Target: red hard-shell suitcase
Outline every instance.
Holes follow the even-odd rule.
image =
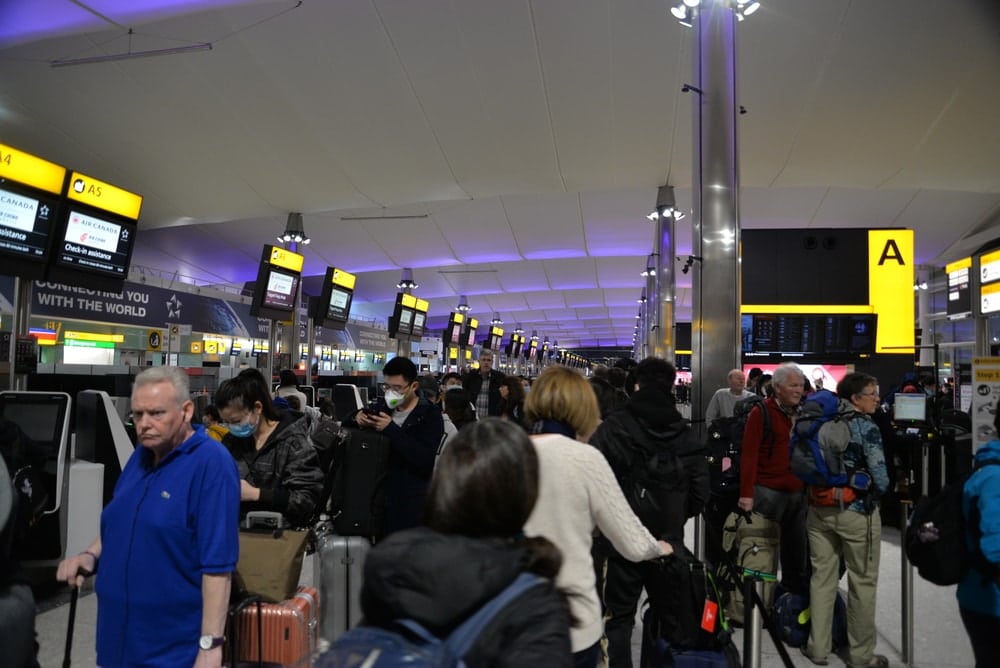
[[[319,607],[318,591],[312,587],[299,587],[293,597],[280,603],[271,604],[265,603],[260,606],[261,616],[262,658],[258,653],[258,605],[246,606],[240,613],[236,621],[237,661],[246,662],[261,661],[283,665],[287,668],[308,668],[316,647],[318,624],[317,616]]]

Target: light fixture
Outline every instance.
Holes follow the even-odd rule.
[[[468,302],[467,295],[460,295],[458,304],[456,310],[460,312],[468,312],[471,308]]]
[[[277,237],[278,241],[284,243],[300,243],[306,245],[310,244],[310,239],[304,232],[302,213],[289,213],[286,223],[286,229],[281,235]]]
[[[407,289],[411,290],[420,287],[413,279],[413,272],[411,268],[403,268],[400,281],[397,284],[397,288],[406,290]]]
[[[927,282],[926,281],[922,281],[917,283],[914,285],[914,291],[927,290],[929,286]]]
[[[515,325],[514,333],[520,335],[524,334],[524,330],[520,322]]]
[[[657,253],[652,253],[647,256],[647,261],[645,270],[641,272],[641,276],[645,277],[654,276],[656,275],[656,259],[658,255]]]
[[[665,185],[658,188],[656,208],[646,216],[650,221],[655,221],[659,218],[672,218],[676,221],[683,219],[686,215],[676,207],[674,188],[669,185]]]
[[[499,312],[494,312],[492,321],[491,322],[492,325],[496,325],[498,326],[503,324],[503,320],[501,319],[500,314]]]
[[[699,256],[689,255],[682,269],[682,274],[687,274],[695,261],[700,261],[703,259]]]
[[[647,301],[647,297],[646,288],[644,287],[643,286],[640,298],[637,299],[637,303],[646,303]]]
[[[637,313],[636,318],[638,320],[642,319],[641,318],[641,310]]]
[[[683,25],[687,27],[692,27],[694,18],[697,13],[702,0],[682,0],[670,8],[671,14]],[[732,8],[738,21],[742,21],[760,8],[760,3],[756,0],[709,0],[726,4],[728,7]]]
[[[533,330],[531,336],[530,335],[530,340],[534,341],[538,341],[539,336],[538,338],[537,330]]]

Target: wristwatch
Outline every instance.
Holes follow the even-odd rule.
[[[225,637],[218,637],[210,635],[201,635],[199,641],[199,646],[201,650],[210,650],[220,646],[225,643]]]

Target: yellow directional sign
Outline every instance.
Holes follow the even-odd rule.
[[[162,344],[162,334],[160,330],[147,330],[147,350],[152,351],[160,351]]]
[[[203,351],[203,341],[191,341],[190,344],[190,352],[193,354],[201,354]]]

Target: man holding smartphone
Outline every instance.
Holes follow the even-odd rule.
[[[435,457],[444,434],[444,426],[441,410],[437,405],[420,397],[418,393],[417,368],[410,359],[397,357],[388,362],[383,369],[384,383],[384,396],[377,402],[376,407],[363,409],[344,422],[346,426],[374,429],[388,437],[390,447],[386,483],[387,510],[385,534],[419,525],[427,490],[434,467]]]

